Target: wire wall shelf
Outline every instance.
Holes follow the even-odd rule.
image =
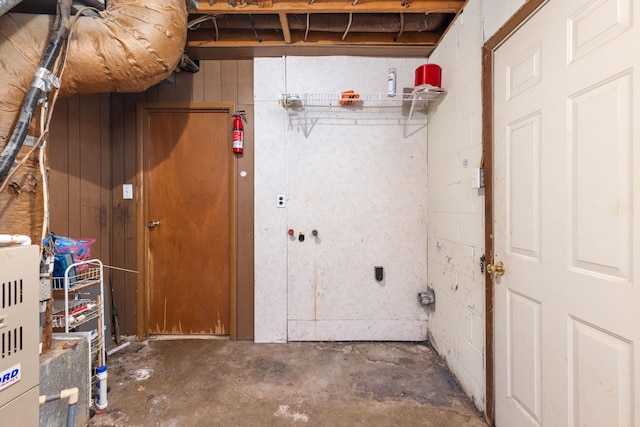
[[[412,92],[398,93],[393,96],[383,93],[366,93],[362,94],[352,91],[348,91],[340,93],[280,93],[279,104],[288,112],[289,116],[298,115],[303,124],[305,137],[309,137],[310,123],[313,119],[313,115],[324,114],[329,114],[333,117],[345,116],[354,118],[375,117],[387,118],[391,117],[404,122],[403,140],[406,140],[408,128],[416,111],[421,110],[426,110],[429,102],[437,99],[444,93],[443,89],[427,85],[423,85],[415,88]]]

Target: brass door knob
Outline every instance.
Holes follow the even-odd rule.
[[[158,220],[152,220],[147,223],[148,228],[152,229],[160,225],[160,221]]]
[[[486,268],[488,273],[492,275],[496,274],[499,276],[503,276],[505,272],[505,267],[503,263],[499,262],[495,264],[488,264]]]

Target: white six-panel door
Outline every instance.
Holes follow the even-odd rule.
[[[494,263],[503,262],[507,270],[503,276],[495,275],[495,359],[496,425],[500,427],[538,426],[640,426],[640,349],[640,213],[640,30],[640,5],[632,0],[551,0],[494,52]]]

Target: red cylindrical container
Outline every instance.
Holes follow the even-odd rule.
[[[426,64],[418,67],[415,71],[415,86],[417,87],[426,84],[439,88],[441,85],[441,67],[436,64]]]

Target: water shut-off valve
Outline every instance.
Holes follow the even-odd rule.
[[[305,235],[303,232],[299,232],[298,236],[297,238],[299,242],[304,242],[305,240]],[[313,237],[317,238],[319,234],[318,230],[317,229],[313,229],[311,233]],[[295,233],[294,229],[288,229],[287,233],[290,237],[294,237]]]

